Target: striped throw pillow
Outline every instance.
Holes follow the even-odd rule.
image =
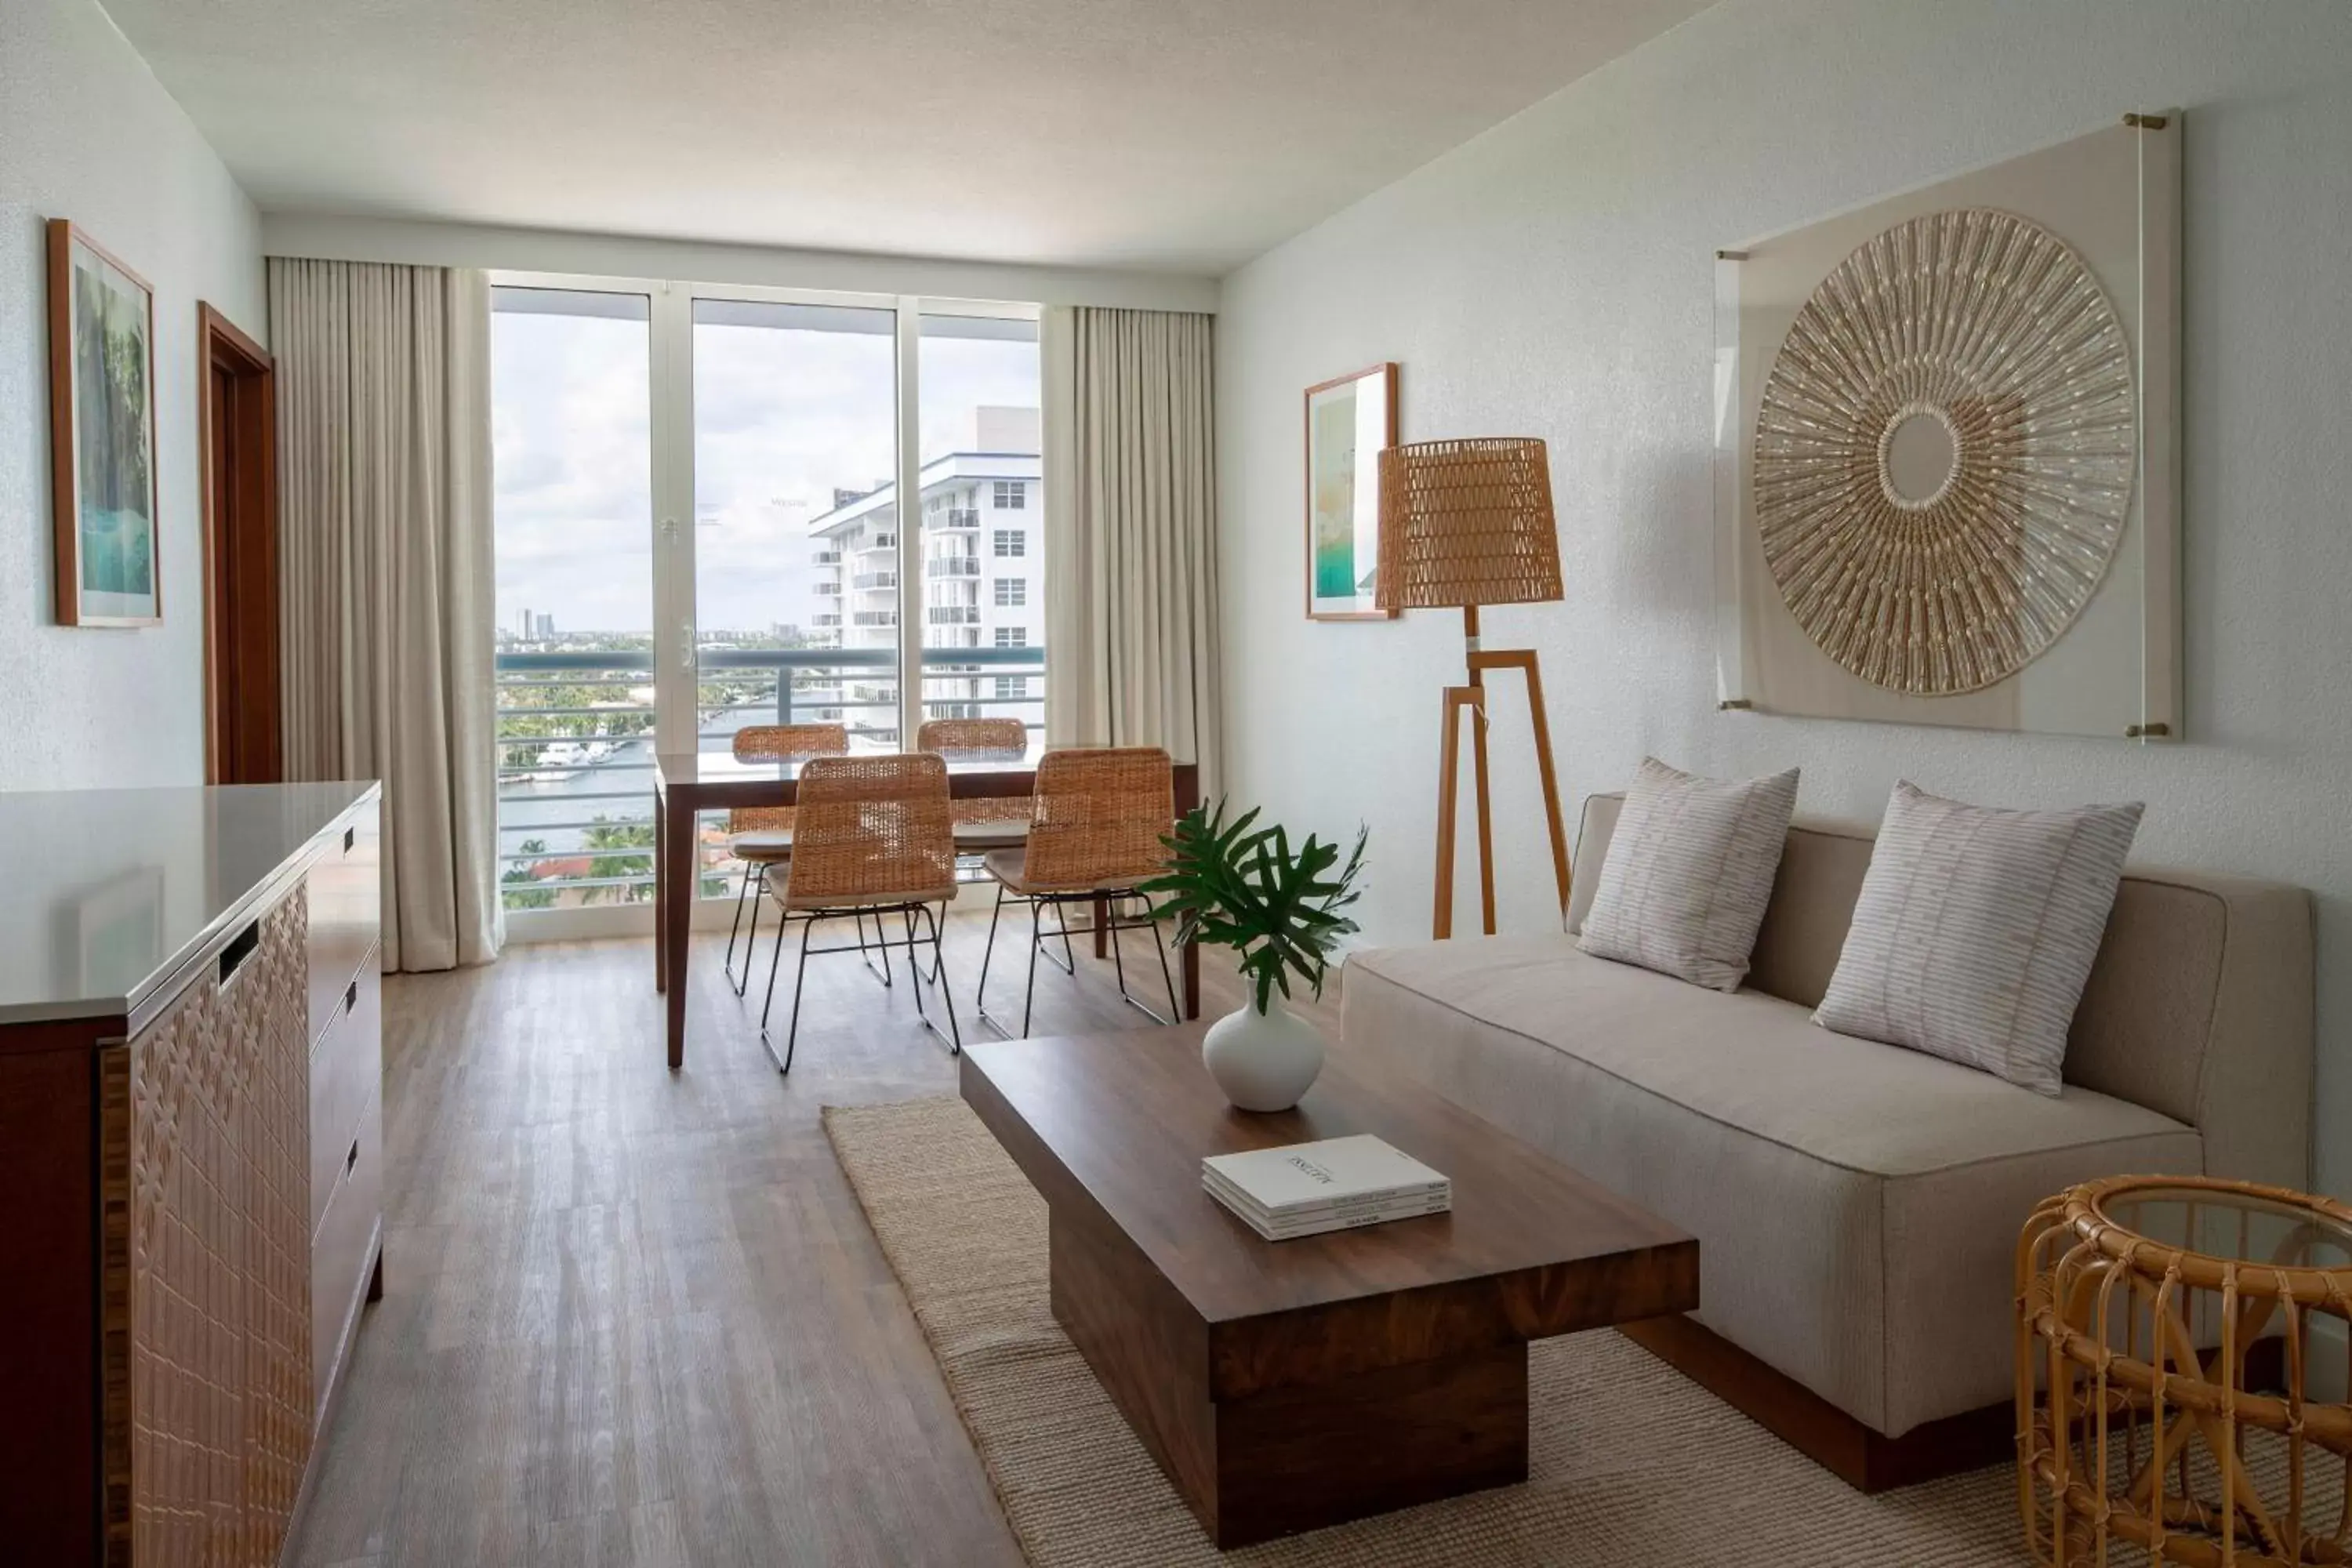
[[[1937,798],[1905,782],[1895,786],[1838,964],[1813,1020],[1833,1031],[1911,1048],[1973,1067],[2045,1095],[2059,1095],[2069,1026],[2102,940],[2143,807],[2138,803],[2044,811],[1994,810]]]
[[[1798,787],[1799,770],[1746,781],[1721,781],[1689,775],[1651,758],[1644,760],[1619,816],[1578,944],[1588,953],[1665,973],[1712,989],[1735,991],[1743,980],[1784,848]]]

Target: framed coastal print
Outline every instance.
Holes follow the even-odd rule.
[[[63,218],[48,223],[52,479],[56,566],[56,613],[60,625],[139,627],[161,623],[154,415],[152,294],[145,281]]]
[[[1375,608],[1380,518],[1379,453],[1397,441],[1397,363],[1385,363],[1311,386],[1305,395],[1307,575],[1307,615],[1314,620],[1390,619],[1394,613]]]

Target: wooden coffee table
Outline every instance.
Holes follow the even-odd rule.
[[[1527,1479],[1528,1341],[1696,1308],[1699,1257],[1695,1238],[1425,1090],[1331,1065],[1297,1110],[1276,1115],[1244,1114],[1226,1105],[1200,1062],[1201,1025],[1110,1035],[972,1045],[961,1058],[961,1092],[1045,1199],[1050,1211],[1051,1308],[1112,1399],[1221,1549]],[[1264,1242],[1201,1189],[1202,1155],[1355,1133],[1374,1132],[1453,1179],[1454,1212],[1299,1240]]]

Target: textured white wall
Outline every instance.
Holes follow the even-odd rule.
[[[1459,617],[1426,611],[1391,624],[1311,625],[1302,617],[1300,390],[1381,358],[1402,362],[1402,437],[1529,433],[1550,442],[1569,594],[1565,604],[1487,612],[1488,645],[1540,649],[1564,790],[1572,803],[1624,781],[1643,752],[1719,774],[1802,765],[1801,811],[1875,821],[1897,776],[1974,801],[2021,805],[2144,798],[2137,858],[2291,879],[2316,889],[2321,915],[2319,1131],[2322,1185],[2352,1194],[2352,448],[2345,416],[2352,366],[2352,6],[2327,0],[1729,0],[1249,265],[1226,280],[1217,336],[1229,747],[1234,792],[1300,829],[1371,825],[1377,883],[1364,904],[1369,941],[1427,935],[1439,687],[1459,678]],[[2185,693],[2191,743],[2168,747],[1717,713],[1714,707],[1709,405],[1714,248],[2110,123],[2127,110],[2185,107]],[[1521,703],[1497,700],[1497,816],[1506,928],[1538,929],[1549,891]]]
[[[264,336],[266,304],[257,211],[184,113],[92,0],[7,0],[0,7],[0,789],[199,782],[202,776],[200,479],[196,415],[196,301],[206,299],[254,335]],[[155,288],[157,441],[164,626],[142,630],[64,628],[55,624],[48,457],[46,218],[71,217]]]

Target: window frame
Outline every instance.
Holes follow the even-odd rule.
[[[486,275],[490,288],[641,297],[647,300],[651,566],[655,745],[665,753],[699,747],[695,467],[692,343],[695,304],[703,300],[836,307],[892,311],[896,374],[897,448],[893,477],[903,519],[929,516],[904,500],[921,492],[919,340],[926,317],[1040,321],[1042,303],[877,291],[810,289],[513,268],[490,268]],[[930,600],[922,555],[926,529],[899,526],[893,531],[898,579],[897,713],[901,736],[911,736],[924,715],[924,634]],[[647,900],[572,909],[506,910],[509,929],[522,938],[553,940],[651,930],[652,905]],[[728,909],[724,900],[697,899],[695,919],[715,919]],[[1014,510],[1026,511],[1027,480],[1012,480],[1020,497]]]

